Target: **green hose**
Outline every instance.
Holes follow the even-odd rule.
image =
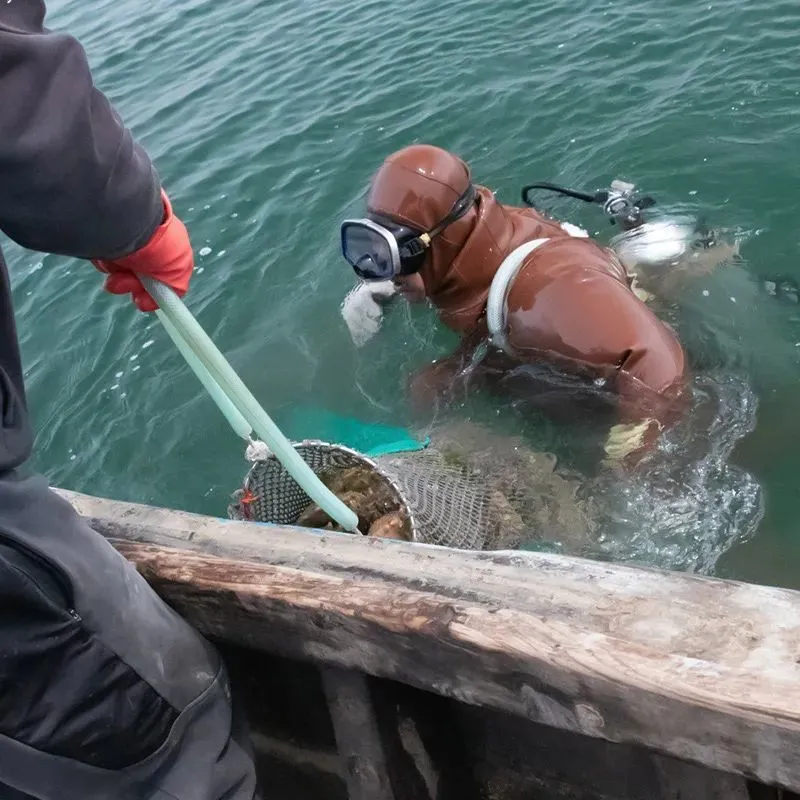
[[[139,276],[146,290],[155,300],[160,308],[158,316],[197,376],[209,392],[237,434],[242,435],[250,427],[267,446],[305,493],[345,531],[358,532],[358,519],[355,513],[350,509],[325,486],[282,433],[245,385],[210,338],[180,299],[169,287],[145,276]],[[184,342],[182,346],[175,338],[175,334]]]
[[[244,418],[230,399],[223,391],[200,360],[189,347],[184,339],[164,312],[159,308],[155,313],[161,322],[167,333],[193,371],[225,417],[236,434],[246,440],[251,440],[253,433],[252,427]]]

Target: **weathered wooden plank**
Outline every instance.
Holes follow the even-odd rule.
[[[348,788],[348,800],[395,800],[390,781],[386,755],[384,751],[367,684],[367,676],[358,672],[327,667],[321,672],[336,737],[337,748]]]
[[[681,759],[795,789],[800,786],[800,594],[784,590],[538,554],[479,554],[236,523],[79,496],[67,495],[96,529],[113,539],[126,539],[117,545],[179,610],[206,633],[250,646],[398,680],[470,703],[502,710],[545,724],[612,741],[640,744]]]
[[[739,776],[723,774],[672,758],[654,754],[652,758],[659,780],[660,800],[750,800],[745,779]]]
[[[521,800],[533,797],[564,797],[574,800],[747,800],[744,777],[721,772],[655,753],[645,748],[593,738],[545,726],[499,712],[459,704],[455,721],[457,729],[464,736],[480,785],[494,787],[494,796],[503,800]]]

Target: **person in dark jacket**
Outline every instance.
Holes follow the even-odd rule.
[[[38,477],[24,470],[33,446],[7,271],[0,256],[0,796],[5,800],[150,800],[252,800],[256,795],[255,771],[244,726],[232,711],[227,675],[217,652],[156,596],[134,569]],[[106,290],[129,295],[143,312],[156,308],[133,273],[152,276],[184,295],[194,266],[188,232],[173,211],[152,164],[103,95],[95,89],[83,49],[73,38],[44,29],[45,6],[40,0],[13,0],[0,4],[0,230],[26,248],[89,260],[106,275]]]

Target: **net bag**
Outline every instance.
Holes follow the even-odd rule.
[[[233,494],[235,502],[228,507],[228,514],[231,519],[247,520],[292,526],[312,501],[310,497],[289,474],[277,458],[271,453],[255,461],[246,477],[242,488]],[[294,445],[298,453],[317,476],[332,469],[345,469],[360,467],[373,471],[389,483],[393,491],[395,500],[408,514],[413,540],[417,540],[417,532],[413,513],[400,489],[389,476],[384,473],[375,461],[347,447],[314,440],[307,440]]]
[[[408,514],[413,542],[470,550],[510,550],[536,542],[564,542],[556,549],[580,554],[594,537],[596,511],[590,498],[583,494],[580,481],[555,471],[555,456],[531,449],[518,437],[494,437],[477,426],[452,425],[439,429],[431,444],[421,450],[392,452],[368,457],[349,447],[308,439],[293,445],[317,475],[333,468],[359,466],[376,473],[390,486],[400,506]],[[227,513],[230,518],[293,526],[312,502],[274,456],[266,451],[258,455],[249,454],[252,465],[240,489],[235,492]]]
[[[335,468],[347,469],[358,466],[375,472],[391,486],[398,503],[407,513],[410,524],[412,541],[466,549],[484,549],[488,543],[490,524],[490,493],[464,470],[429,451],[386,455],[370,458],[348,447],[318,441],[306,440],[294,445],[298,453],[317,475]],[[241,488],[234,493],[233,502],[228,508],[228,518],[292,526],[312,501],[306,493],[288,473],[278,459],[271,453],[253,462]]]

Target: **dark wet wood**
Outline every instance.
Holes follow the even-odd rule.
[[[169,602],[207,635],[251,648],[388,679],[586,737],[646,747],[665,756],[792,789],[800,786],[800,593],[541,554],[490,554],[466,553],[339,535],[244,524],[72,495],[67,495],[97,530],[109,537]],[[710,778],[682,768],[663,779],[664,797],[688,796],[685,787]],[[727,775],[732,782],[728,797],[737,798],[744,781]]]
[[[367,677],[363,673],[327,667],[322,672],[323,682],[334,727],[338,751],[348,789],[348,800],[396,800],[391,785],[387,759],[370,695]]]

